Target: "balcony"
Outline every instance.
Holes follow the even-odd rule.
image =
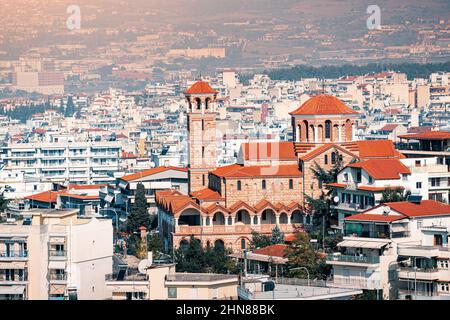
[[[377,264],[381,261],[380,260],[379,256],[358,256],[348,255],[332,254],[328,254],[326,259],[326,263],[328,264],[332,264],[335,262],[353,263],[360,264]]]
[[[49,259],[52,260],[63,260],[67,258],[67,251],[65,250],[56,250],[50,249],[49,252]]]
[[[67,275],[66,273],[62,274],[50,273],[49,276],[49,281],[52,282],[63,282],[67,281]]]
[[[242,224],[237,224],[233,225],[224,225],[202,226],[190,226],[182,225],[175,228],[175,234],[197,235],[220,234],[229,233],[246,234],[250,234],[253,230],[257,232],[270,233],[274,227],[275,228],[276,224],[262,224],[258,225]],[[279,224],[278,226],[282,232],[287,233],[293,232],[295,228],[293,224]]]
[[[431,268],[419,268],[415,269],[414,267],[400,267],[398,273],[398,277],[403,279],[420,280],[430,281],[434,281],[439,279],[439,271],[438,269],[433,267]]]
[[[346,288],[358,289],[369,290],[378,290],[383,288],[379,280],[374,280],[362,277],[346,277],[342,276],[340,277],[334,277],[332,281],[327,281],[327,285],[331,287]]]
[[[26,250],[22,250],[24,251],[0,251],[0,261],[20,260],[22,260],[23,261],[28,259],[28,251]]]
[[[371,207],[372,206],[364,206],[358,203],[346,203],[342,202],[337,205],[332,205],[331,207],[332,209],[343,210],[358,212],[361,212]]]

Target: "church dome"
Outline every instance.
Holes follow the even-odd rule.
[[[311,98],[304,103],[297,109],[289,114],[294,115],[337,115],[344,114],[348,115],[353,114],[359,114],[350,108],[337,98],[333,96],[329,95],[321,94],[323,95],[318,95]]]

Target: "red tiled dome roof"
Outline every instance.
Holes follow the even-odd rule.
[[[323,95],[318,95],[311,98],[304,103],[296,110],[290,113],[292,115],[323,115],[346,114],[359,114],[344,104],[344,103],[334,96],[322,94]]]
[[[184,92],[186,94],[216,94],[219,92],[211,88],[211,86],[206,82],[202,81],[198,81],[192,85],[189,89]]]

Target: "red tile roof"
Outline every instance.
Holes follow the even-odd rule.
[[[346,221],[380,221],[389,222],[411,217],[424,217],[431,216],[450,215],[450,205],[432,200],[423,200],[419,203],[415,203],[407,201],[399,202],[390,202],[379,205],[364,212],[345,218]],[[369,212],[381,206],[387,206],[401,214],[390,214],[386,215],[380,214],[372,214]]]
[[[213,190],[208,188],[206,188],[191,193],[191,196],[200,200],[209,201],[221,200],[222,198],[219,192]]]
[[[416,134],[410,134],[400,135],[397,137],[407,139],[430,140],[445,140],[450,139],[450,131],[427,131],[429,132],[424,132]]]
[[[354,142],[356,145],[359,152],[359,156],[361,159],[370,158],[404,158],[404,156],[399,153],[394,147],[393,141],[388,140],[362,140]]]
[[[289,160],[296,161],[297,159],[295,152],[294,146],[294,142],[287,142],[283,141],[281,142],[251,142],[243,143],[242,146],[243,156],[245,160]]]
[[[411,174],[410,170],[398,159],[371,159],[347,165],[347,167],[354,168],[360,168],[365,170],[372,178],[380,180],[389,180],[400,179],[402,174]]]
[[[25,199],[29,200],[42,202],[49,203],[56,203],[57,201],[57,196],[58,196],[60,192],[56,191],[47,191],[39,193],[29,196],[25,197]]]
[[[388,206],[392,209],[406,216],[411,217],[431,216],[438,215],[450,215],[450,205],[445,204],[437,201],[431,200],[423,200],[419,203],[415,203],[406,201],[400,202],[390,202],[383,204]]]
[[[198,81],[192,85],[189,89],[184,92],[184,94],[190,95],[195,94],[216,94],[219,92],[211,88],[211,86],[207,83],[203,81]]]
[[[323,115],[346,114],[351,115],[359,113],[346,106],[344,103],[334,96],[322,94],[323,95],[318,95],[311,98],[304,103],[296,110],[290,113],[292,115]]]
[[[219,168],[210,172],[213,174],[220,177],[225,177],[229,178],[233,177],[240,178],[245,178],[262,177],[266,176],[271,177],[298,177],[303,175],[299,168],[297,164],[289,165],[267,166],[244,166],[235,164]]]
[[[406,218],[405,216],[401,215],[390,215],[374,214],[358,213],[360,214],[353,215],[345,218],[344,220],[347,221],[373,221],[390,222],[400,220]]]
[[[268,256],[279,257],[283,258],[286,254],[285,252],[288,246],[285,244],[275,244],[273,245],[269,245],[269,246],[252,251],[253,254],[265,255]]]
[[[187,168],[174,167],[170,166],[166,167],[162,166],[158,167],[157,167],[145,170],[135,173],[123,176],[123,177],[119,178],[126,181],[130,181],[134,180],[151,175],[163,172],[170,170],[174,170],[183,172],[187,172]]]
[[[387,131],[391,132],[395,130],[398,126],[398,124],[386,124],[386,125],[379,129],[379,131]]]

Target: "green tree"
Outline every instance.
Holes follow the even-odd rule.
[[[306,232],[298,232],[295,239],[286,250],[286,255],[288,259],[287,265],[289,277],[294,277],[307,278],[307,272],[303,269],[291,270],[296,268],[303,267],[308,270],[311,279],[326,279],[330,272],[330,267],[326,265],[324,255],[312,247],[310,242],[310,238]]]
[[[128,233],[139,232],[139,227],[143,226],[149,229],[151,218],[149,214],[147,209],[148,205],[146,197],[145,198],[146,193],[144,185],[142,183],[138,183],[135,195],[135,201],[132,207],[132,209],[127,219],[126,226]]]
[[[175,255],[175,259],[177,264],[176,268],[177,272],[181,272],[198,273],[206,272],[205,253],[201,245],[200,241],[191,236],[187,248],[180,246],[176,251]]]
[[[161,237],[157,233],[153,234],[149,233],[147,236],[147,249],[148,251],[152,251],[153,255],[155,258],[159,257],[159,253],[157,252],[161,252],[163,247],[163,245]]]
[[[228,255],[231,254],[231,250],[219,245],[214,247],[209,247],[203,248],[198,240],[191,236],[188,247],[178,247],[175,251],[176,272],[183,272],[198,273],[209,272],[225,274],[231,273],[235,274],[239,272],[239,269],[237,265]]]
[[[399,187],[395,187],[397,188],[389,188],[385,189],[382,193],[382,196],[380,200],[380,203],[393,202],[397,202],[406,201],[407,197],[412,193],[409,190],[405,192],[403,188]]]
[[[284,234],[277,225],[272,230],[271,244],[283,244],[284,242]]]
[[[258,248],[262,248],[268,246],[272,244],[272,240],[270,236],[265,235],[261,234],[254,230],[252,230],[251,234],[252,238],[250,244],[250,248],[253,250]]]

